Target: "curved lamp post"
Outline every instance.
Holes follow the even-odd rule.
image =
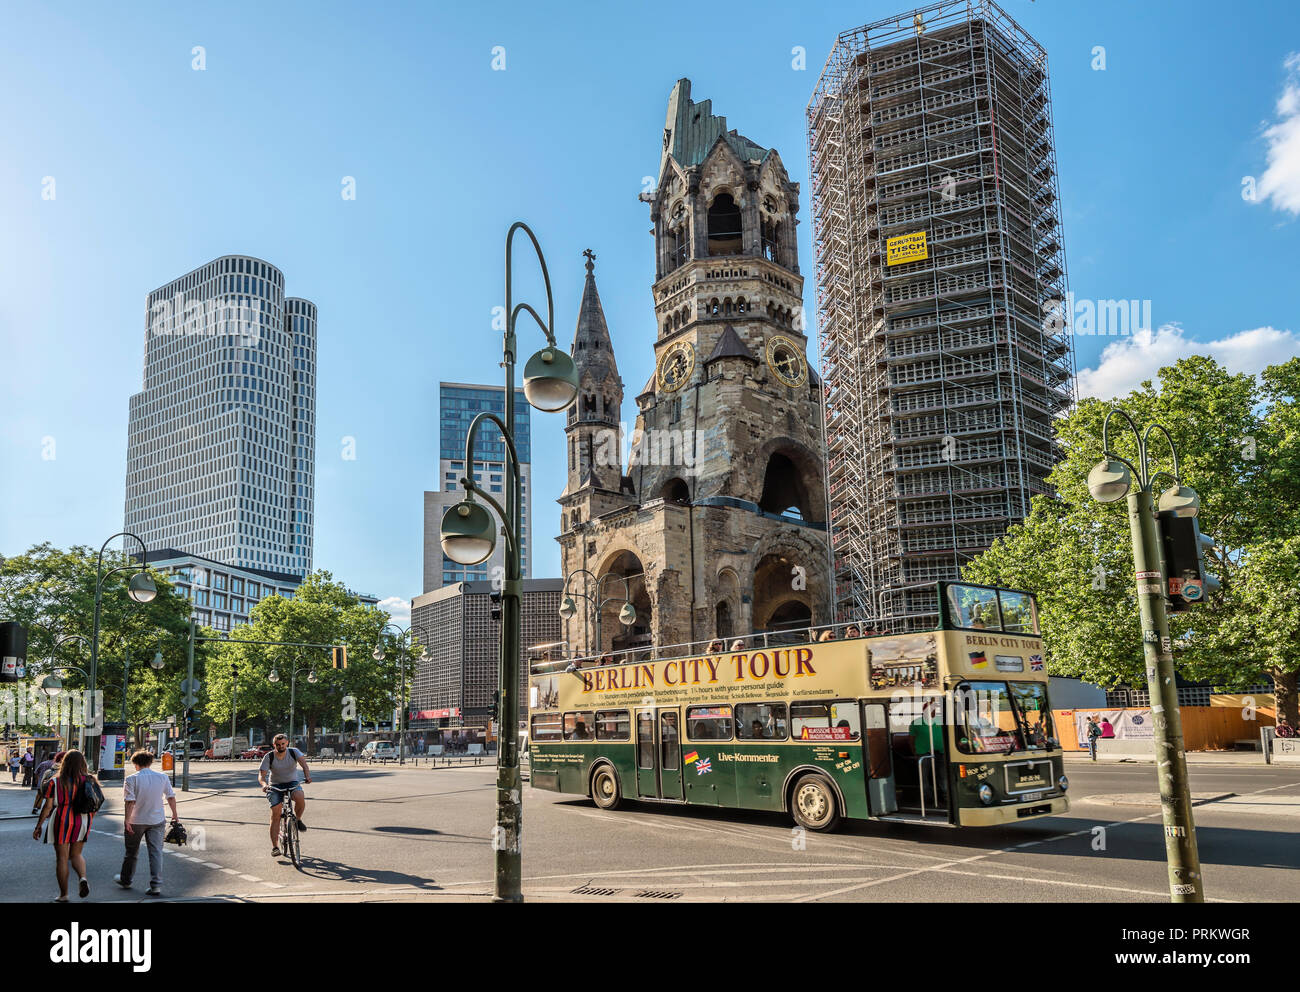
[[[623,603],[618,616],[619,622],[625,627],[631,627],[637,620],[637,612],[631,601],[629,581],[627,577],[608,573],[598,579],[589,569],[581,568],[568,574],[565,581],[564,598],[558,611],[561,618],[568,621],[577,614],[577,605],[572,597],[576,595],[587,602],[595,616],[596,654],[603,652],[603,641],[601,631],[604,606],[619,601],[618,597],[600,598],[605,579],[614,579],[622,582],[624,589]],[[595,580],[596,592],[593,597],[586,593],[569,592],[569,583],[578,574],[584,577],[583,586],[585,590],[590,580]],[[592,655],[590,642],[586,646],[588,656]]]
[[[476,493],[495,511],[507,543],[502,599],[501,647],[499,669],[499,723],[497,824],[493,831],[496,901],[521,901],[521,834],[522,807],[519,776],[518,717],[522,518],[519,464],[513,440],[516,348],[515,324],[521,311],[529,313],[545,334],[547,344],[525,364],[523,387],[528,404],[546,413],[566,410],[577,397],[578,381],[573,359],[556,345],[553,298],[545,260],[535,235],[524,223],[515,221],[508,231],[505,248],[505,308],[507,323],[504,334],[505,401],[504,420],[489,413],[479,413],[470,426],[466,443],[466,477],[461,480],[467,499],[448,509],[441,523],[441,546],[445,555],[459,564],[479,564],[492,555],[498,527],[486,509],[473,500]],[[473,441],[482,421],[491,419],[501,431],[507,448],[504,508],[473,481]],[[523,229],[535,250],[545,285],[548,315],[545,323],[528,303],[513,304],[512,243],[516,231]]]
[[[61,635],[42,624],[31,622],[27,626],[35,626],[45,631],[52,640],[52,647],[46,658],[46,662],[56,662],[59,649],[63,644],[72,641],[79,641],[84,646],[89,646],[90,642],[88,638],[80,634]],[[51,697],[63,689],[63,683],[56,675],[52,674],[42,680],[41,690]],[[88,676],[85,670],[77,666],[50,664],[49,667],[52,672],[65,671],[74,671],[81,675],[84,680],[88,682]],[[69,702],[68,709],[68,728],[65,742],[66,748],[72,748],[73,707]]]
[[[130,660],[129,649],[129,638],[124,634],[120,639],[123,645],[124,663],[121,716],[121,722],[125,724],[128,720],[127,697],[128,693]],[[156,648],[153,657],[150,661],[150,667],[157,672],[165,666],[161,650]]]
[[[289,714],[289,737],[292,744],[294,729],[294,718],[296,695],[296,677],[303,672],[308,672],[308,684],[316,684],[318,680],[315,671],[309,666],[293,669],[291,676],[291,692]],[[267,678],[270,683],[279,683],[281,678],[277,670],[273,668]],[[233,748],[233,734],[232,736],[232,750]]]
[[[429,639],[427,629],[421,625],[413,624],[405,628],[393,623],[387,623],[380,631],[380,639],[376,644],[371,657],[376,661],[383,661],[385,654],[382,645],[383,632],[391,628],[398,632],[396,639],[401,647],[399,658],[400,669],[399,684],[399,724],[398,728],[399,746],[399,765],[404,765],[404,751],[407,701],[406,700],[405,667],[411,632],[419,630],[423,638],[420,660],[428,660],[427,644]]]
[[[124,531],[113,535],[104,542],[98,554],[90,669],[87,681],[87,705],[92,726],[102,724],[102,715],[95,713],[95,695],[103,586],[108,577],[116,572],[134,570],[137,566],[133,564],[126,564],[115,567],[106,572],[102,569],[104,552],[110,542],[118,537],[129,537],[140,543],[141,557],[137,572],[129,579],[128,594],[133,601],[140,604],[146,604],[152,601],[157,593],[156,585],[147,572],[147,547],[137,535]],[[92,737],[95,743],[88,758],[92,773],[99,769],[99,740],[102,734],[96,734]]]
[[[1193,819],[1165,598],[1167,582],[1163,551],[1152,507],[1155,479],[1168,474],[1174,484],[1158,495],[1158,510],[1192,518],[1199,512],[1199,496],[1180,481],[1177,450],[1167,429],[1153,422],[1141,433],[1131,416],[1113,406],[1103,422],[1103,459],[1088,473],[1088,490],[1098,502],[1111,503],[1127,497],[1146,674],[1153,713],[1154,739],[1172,902],[1204,902],[1204,893]],[[1111,450],[1108,431],[1110,420],[1117,413],[1125,419],[1137,442],[1138,462],[1136,466]],[[1172,453],[1173,472],[1150,472],[1148,441],[1153,429],[1163,433]]]

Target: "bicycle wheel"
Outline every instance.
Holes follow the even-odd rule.
[[[301,867],[300,836],[298,829],[296,817],[290,817],[286,823],[286,832],[288,843],[286,851],[295,867]]]

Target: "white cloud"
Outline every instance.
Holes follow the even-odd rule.
[[[385,598],[379,601],[378,608],[390,614],[391,621],[407,627],[410,623],[411,602],[402,598],[393,596]]]
[[[1300,216],[1300,51],[1289,55],[1283,63],[1288,75],[1276,106],[1277,121],[1264,131],[1264,137],[1268,143],[1267,168],[1259,179],[1257,191],[1261,200],[1269,200],[1274,207]]]
[[[1100,357],[1097,367],[1078,371],[1077,382],[1080,396],[1108,399],[1123,395],[1139,387],[1143,380],[1155,379],[1158,369],[1194,354],[1208,355],[1223,365],[1229,372],[1258,374],[1267,366],[1277,364],[1300,354],[1300,336],[1291,331],[1265,327],[1242,331],[1219,340],[1204,342],[1192,341],[1178,324],[1165,324],[1155,331],[1143,330],[1107,345]]]

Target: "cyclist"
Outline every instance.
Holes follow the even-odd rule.
[[[280,857],[279,833],[283,802],[286,795],[292,796],[299,829],[306,830],[306,825],[302,821],[305,804],[305,795],[297,780],[297,768],[301,766],[304,782],[311,784],[310,769],[301,751],[290,747],[287,735],[280,733],[273,738],[273,749],[264,756],[259,769],[259,783],[271,806],[270,831],[273,857]]]

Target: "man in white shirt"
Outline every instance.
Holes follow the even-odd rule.
[[[141,842],[146,840],[150,870],[150,884],[147,895],[161,895],[160,887],[166,814],[164,808],[164,801],[170,806],[173,823],[178,821],[177,807],[173,788],[167,776],[152,769],[153,755],[146,750],[139,750],[131,758],[137,771],[124,780],[125,819],[124,823],[125,855],[120,873],[114,879],[122,888],[130,888]]]

